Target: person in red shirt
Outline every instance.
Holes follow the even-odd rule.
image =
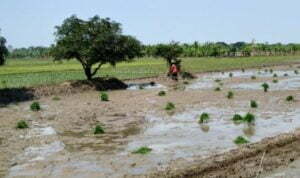
[[[173,62],[170,68],[170,73],[173,80],[178,81],[178,75],[179,71],[178,66],[174,63]]]

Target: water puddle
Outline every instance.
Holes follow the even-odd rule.
[[[155,89],[163,89],[167,88],[163,85],[152,82],[148,83],[134,83],[128,84],[128,86],[127,90],[142,90],[146,89],[144,90]]]
[[[213,89],[213,88],[222,86],[223,82],[229,83],[229,88],[236,89],[255,90],[262,89],[261,85],[263,82],[258,83],[253,80],[248,82],[243,80],[237,84],[231,84],[232,81],[236,79],[249,79],[253,76],[264,79],[269,80],[274,78],[274,74],[284,79],[278,81],[278,83],[269,82],[271,86],[269,90],[296,90],[300,88],[300,74],[296,74],[293,70],[284,71],[282,70],[270,72],[271,71],[264,71],[250,70],[245,72],[239,71],[235,71],[223,73],[212,73],[201,76],[197,81],[187,86],[186,89],[191,90],[199,89],[206,90]],[[232,75],[232,77],[229,76]]]

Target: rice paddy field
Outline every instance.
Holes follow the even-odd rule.
[[[7,65],[0,67],[0,88],[15,88],[35,86],[61,83],[68,80],[81,80],[85,78],[81,65],[75,60],[55,62],[51,59],[7,59]],[[277,56],[273,57],[254,57],[232,58],[184,58],[182,64],[183,70],[194,73],[214,71],[228,70],[244,68],[260,67],[266,65],[275,65],[295,63],[300,62],[300,56]],[[120,63],[115,67],[107,65],[104,66],[97,75],[102,77],[105,76],[116,77],[120,79],[135,79],[139,78],[160,76],[166,73],[167,67],[163,59],[145,58],[139,58],[130,63],[126,62]]]

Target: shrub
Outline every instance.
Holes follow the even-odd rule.
[[[250,142],[242,136],[238,136],[234,141],[234,143],[239,145],[240,144],[245,144]]]
[[[250,107],[253,108],[257,108],[258,106],[257,102],[253,100],[251,100],[250,103]]]
[[[158,96],[165,96],[166,94],[166,92],[164,91],[160,91],[158,94]]]
[[[29,128],[28,123],[27,125],[26,121],[22,120],[18,122],[16,128],[19,129],[24,129]]]
[[[39,102],[33,102],[30,107],[31,110],[34,111],[39,111],[41,108]]]
[[[105,133],[103,127],[100,125],[96,125],[95,130],[94,128],[94,133],[95,135],[100,134],[104,134]]]
[[[134,154],[140,154],[144,155],[149,153],[153,150],[151,148],[147,147],[140,147],[140,148],[132,152]]]
[[[219,87],[217,87],[213,90],[216,91],[221,91],[221,88]]]
[[[256,79],[256,76],[251,76],[251,79],[254,80]]]
[[[227,98],[230,99],[232,99],[234,97],[234,93],[231,91],[230,90],[227,94]]]
[[[168,102],[165,108],[165,110],[169,111],[175,109],[175,105],[171,102]]]
[[[217,83],[221,82],[221,80],[219,79],[215,79],[216,84]]]
[[[243,122],[243,117],[241,115],[237,114],[235,114],[232,119],[234,122]]]
[[[267,92],[269,88],[269,85],[267,83],[263,83],[262,86],[264,90],[264,92]]]
[[[294,101],[294,97],[292,96],[288,96],[286,99],[286,101],[290,101],[288,102],[293,101]]]
[[[229,73],[229,77],[233,77],[233,73]]]
[[[244,116],[243,120],[246,122],[251,123],[255,121],[255,116],[253,114],[249,113],[248,113]]]
[[[56,96],[52,98],[52,100],[57,101],[61,100],[60,99],[60,97]]]
[[[102,93],[101,91],[100,96],[101,101],[109,101],[109,97],[107,93],[103,92]]]
[[[200,124],[207,122],[208,122],[209,118],[210,118],[208,113],[205,113],[205,112],[201,114],[199,118],[199,123],[202,123]]]
[[[275,83],[278,83],[278,80],[275,79],[271,82]]]

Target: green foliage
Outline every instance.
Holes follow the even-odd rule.
[[[5,59],[8,54],[9,53],[7,48],[6,47],[6,39],[4,37],[0,36],[0,66],[4,65],[5,63]]]
[[[122,35],[121,25],[119,23],[112,21],[108,18],[101,18],[98,16],[93,17],[87,21],[80,19],[75,16],[66,19],[61,26],[56,26],[56,45],[51,48],[51,55],[54,56],[55,60],[70,59],[77,59],[81,63],[88,81],[92,79],[92,78],[102,66],[107,63],[113,66],[122,61],[130,61],[134,58],[141,55],[141,46],[140,42],[131,36]],[[93,65],[97,65],[97,66],[93,71]]]
[[[208,122],[209,118],[210,118],[209,115],[209,114],[204,112],[204,113],[201,114],[199,118],[199,121],[198,121],[200,124]]]
[[[263,83],[261,86],[263,87],[264,92],[267,92],[269,88],[269,85],[267,83]]]
[[[242,136],[238,136],[234,141],[235,144],[239,145],[240,144],[245,144],[250,142],[245,138]]]
[[[229,73],[229,77],[233,77],[233,73]]]
[[[251,76],[251,79],[254,80],[256,79],[256,76]]]
[[[56,96],[52,98],[52,100],[57,101],[61,100],[60,99],[60,97]]]
[[[102,92],[101,91],[100,96],[101,101],[109,101],[109,97],[107,93],[106,92]]]
[[[158,94],[158,96],[165,96],[166,94],[166,92],[164,91],[160,91]]]
[[[170,44],[158,44],[155,49],[153,55],[156,57],[160,57],[164,58],[167,62],[167,63],[170,67],[173,60],[176,63],[180,63],[181,61],[180,62],[179,58],[183,52],[183,50],[179,43],[175,42],[171,42]]]
[[[22,120],[18,122],[17,121],[17,125],[16,128],[19,129],[24,129],[29,128],[29,127],[26,121]]]
[[[213,90],[216,91],[221,91],[221,88],[219,87],[217,87]]]
[[[244,120],[242,116],[238,114],[235,114],[232,119],[234,122],[243,122],[243,120]]]
[[[295,70],[294,72],[297,76],[299,74],[298,70]]]
[[[257,102],[253,100],[251,100],[250,103],[250,107],[253,108],[257,108],[258,106]]]
[[[27,61],[27,58],[46,58],[50,57],[50,48],[48,47],[37,46],[37,47],[19,48],[13,49],[10,53],[8,57],[11,58],[26,58]]]
[[[231,91],[230,90],[227,94],[227,98],[230,99],[232,99],[234,97],[234,93]]]
[[[273,69],[270,69],[269,72],[272,73],[273,73]]]
[[[221,80],[219,79],[215,79],[216,84],[217,83],[221,82]]]
[[[175,109],[175,105],[171,102],[168,102],[166,106],[165,105],[165,110],[170,111],[170,110],[174,110]]]
[[[273,75],[274,78],[278,77],[276,73],[274,74]]]
[[[294,101],[294,97],[290,95],[291,96],[287,96],[286,99],[286,101],[291,102],[289,101]]]
[[[96,125],[95,130],[94,128],[94,133],[95,135],[100,134],[104,134],[105,132],[103,127],[101,126],[103,125]]]
[[[153,150],[151,148],[147,147],[140,147],[140,148],[132,152],[134,154],[140,154],[144,155],[149,153]]]
[[[195,79],[196,78],[192,73],[184,71],[180,72],[180,74],[183,80],[184,79],[185,81],[185,79],[188,80]],[[181,59],[180,62],[181,64]]]
[[[271,82],[276,83],[278,83],[278,81],[279,80],[275,79]]]
[[[242,70],[243,74],[245,71],[245,69],[243,67]]]
[[[242,116],[238,114],[235,114],[232,119],[235,123],[242,123],[240,122],[253,123],[255,120],[255,116],[253,114],[249,113],[248,113],[244,116]]]
[[[248,113],[244,116],[243,120],[248,123],[253,123],[255,120],[255,116],[253,114],[249,113]]]
[[[34,111],[39,111],[41,108],[39,102],[33,102],[30,107],[31,110]]]

